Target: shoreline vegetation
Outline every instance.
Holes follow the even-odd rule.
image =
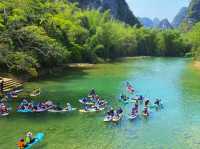
[[[188,53],[193,53],[187,55],[198,56],[200,44],[200,24],[195,25],[193,29],[188,33],[184,33],[179,30],[175,30],[171,29],[167,30],[139,28],[135,26],[131,26],[117,20],[113,19],[110,15],[109,11],[102,13],[97,10],[85,10],[78,8],[77,4],[70,3],[65,0],[54,1],[48,0],[41,1],[37,0],[21,0],[20,4],[15,0],[0,1],[0,64],[1,72],[10,73],[14,74],[16,76],[25,76],[25,78],[36,79],[47,72],[51,74],[54,70],[59,69],[68,64],[69,66],[76,67],[86,67],[85,64],[93,64],[114,61],[119,58],[127,57],[147,56],[170,57],[183,57]]]
[[[49,69],[43,69],[40,73],[37,78],[32,78],[29,76],[25,74],[26,75],[18,75],[18,76],[11,73],[0,73],[1,78],[2,77],[5,77],[10,78],[18,82],[23,82],[34,81],[35,79],[39,80],[44,78],[45,76],[49,76],[58,74],[59,76],[59,73],[64,71],[67,72],[71,70],[72,68],[73,70],[75,69],[79,70],[84,69],[93,68],[98,64],[102,64],[114,62],[115,61],[106,61],[108,62],[95,63],[97,64],[89,63],[70,63],[62,66]],[[151,56],[136,56],[134,57],[124,57],[116,59],[117,62],[122,60],[137,59],[141,59],[146,58]]]

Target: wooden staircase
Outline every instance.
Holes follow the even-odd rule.
[[[3,81],[3,92],[7,92],[12,91],[12,90],[17,88],[22,87],[22,84],[13,80],[13,79],[8,78],[4,78],[0,77],[0,83],[1,85]]]

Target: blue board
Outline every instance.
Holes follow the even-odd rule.
[[[32,141],[32,143],[27,145],[24,149],[30,149],[33,145],[37,144],[43,140],[44,138],[44,133],[37,133],[35,137],[33,138],[35,139],[33,143]]]
[[[26,109],[24,110],[17,110],[17,112],[22,113],[27,113],[32,112],[32,110]]]

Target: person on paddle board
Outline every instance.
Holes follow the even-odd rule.
[[[121,98],[123,101],[127,101],[129,99],[125,94],[124,96],[122,93]]]
[[[3,103],[1,103],[0,108],[0,114],[8,113],[8,110],[5,104]]]
[[[32,110],[34,105],[33,104],[31,101],[29,104],[28,102],[28,109],[31,110]]]
[[[67,103],[66,105],[66,109],[70,111],[72,110],[72,107],[70,103]]]
[[[134,107],[136,112],[138,112],[139,105],[138,104],[138,98],[135,103],[135,107]]]
[[[141,94],[138,99],[138,100],[143,101],[144,99],[144,98]]]
[[[25,99],[23,99],[22,103],[23,105],[27,105],[28,103],[29,102]]]
[[[26,145],[31,143],[35,141],[34,140],[32,132],[30,132],[30,131],[26,133],[25,140]]]
[[[131,115],[136,115],[137,111],[136,113],[136,110],[134,106],[132,109]]]
[[[118,115],[122,113],[123,112],[122,108],[120,108],[116,111],[117,115]]]
[[[145,115],[149,116],[147,115],[149,115],[148,108],[146,107],[144,107],[144,111],[143,111]]]
[[[110,112],[109,110],[107,114],[113,117],[114,115],[114,111],[112,107],[111,106]]]
[[[20,138],[22,139],[19,139],[18,143],[17,141],[17,145],[18,149],[24,149],[25,147],[25,143],[24,139]]]
[[[96,96],[96,92],[94,88],[92,88],[92,89],[89,94],[89,95],[94,96]]]
[[[147,107],[150,101],[148,100],[146,100],[144,104],[145,106],[146,107]]]
[[[89,109],[89,108],[86,104],[84,107],[85,112],[86,111],[90,110]]]
[[[160,104],[161,100],[157,98],[155,102],[154,103],[155,105],[160,106]]]

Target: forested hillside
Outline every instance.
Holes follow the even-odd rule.
[[[186,37],[187,37],[190,44],[191,44],[193,56],[196,57],[194,58],[200,60],[200,0],[191,0],[190,4],[188,8],[188,12],[186,20],[186,22],[182,22],[184,23],[182,25],[184,30],[189,30]]]
[[[198,24],[195,24],[190,32],[188,32],[186,37],[187,37],[190,44],[191,44],[192,50],[193,55],[196,60],[200,60],[200,23],[196,23]]]
[[[175,17],[175,21],[178,20],[176,21],[180,24],[179,26],[182,31],[185,32],[189,31],[194,25],[200,21],[200,0],[191,0],[189,5],[187,9],[185,10],[180,11],[180,14],[177,15],[177,17]],[[179,22],[180,21],[182,22]]]
[[[34,77],[38,75],[42,69],[49,69],[73,62],[84,62],[95,63],[115,59],[119,57],[128,56],[148,55],[153,56],[183,56],[189,49],[188,43],[179,31],[173,30],[155,30],[133,27],[111,18],[108,11],[101,13],[97,10],[82,10],[75,5],[62,0],[9,0],[0,2],[0,65],[1,71],[16,73],[21,73],[30,75]]]

